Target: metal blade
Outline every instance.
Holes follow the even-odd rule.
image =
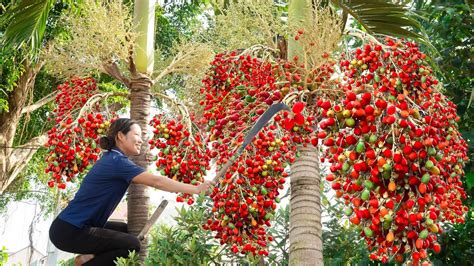
[[[280,102],[272,105],[267,109],[257,121],[247,134],[242,144],[237,151],[222,167],[215,176],[214,181],[216,181],[222,176],[223,176],[230,166],[234,163],[237,158],[239,158],[244,149],[250,144],[252,140],[258,133],[271,119],[277,113],[282,110],[291,110],[285,103]]]

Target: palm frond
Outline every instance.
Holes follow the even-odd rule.
[[[422,34],[423,28],[421,24],[414,18],[419,17],[420,19],[421,15],[410,11],[407,5],[399,4],[395,4],[389,0],[373,0],[369,1],[363,0],[332,0],[332,3],[339,7],[345,12],[349,13],[352,17],[360,23],[369,34],[379,34],[398,37],[410,38],[423,43],[433,49],[434,48],[429,41],[428,37]]]
[[[55,2],[54,0],[23,0],[15,6],[2,18],[8,25],[5,31],[2,41],[5,46],[11,46],[17,48],[23,44],[28,43],[30,48],[35,51],[41,46],[46,27],[46,25],[49,13]]]

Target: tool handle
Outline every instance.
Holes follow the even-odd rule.
[[[237,158],[239,158],[242,151],[242,149],[239,149],[222,167],[216,174],[216,175],[213,180],[214,182],[218,182],[221,177],[225,174],[230,166],[234,163]]]
[[[152,226],[157,220],[160,216],[166,207],[168,203],[168,201],[167,200],[163,200],[157,208],[151,217],[144,226],[140,233],[139,232],[138,238],[141,242],[149,232]]]

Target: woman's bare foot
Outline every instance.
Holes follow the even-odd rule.
[[[94,255],[92,254],[82,254],[84,255],[79,255],[75,257],[74,264],[76,266],[81,266],[90,260],[94,258]]]

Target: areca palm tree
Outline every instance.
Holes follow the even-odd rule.
[[[135,2],[135,23],[137,31],[137,43],[134,53],[135,57],[131,59],[130,69],[131,77],[127,84],[130,88],[131,108],[131,118],[136,120],[143,129],[146,127],[150,110],[151,97],[150,88],[153,83],[150,76],[153,70],[154,52],[154,13],[155,1],[140,1]],[[49,13],[56,1],[24,0],[12,8],[10,15],[3,17],[2,19],[11,21],[5,31],[3,42],[6,46],[18,47],[25,46],[30,47],[30,57],[37,61],[36,55],[41,48]],[[2,124],[0,135],[0,140],[5,139],[5,143],[11,147],[15,130],[28,94],[25,90],[33,88],[35,76],[45,62],[38,62],[33,69],[29,64],[31,59],[25,58],[24,62],[26,70],[20,79],[18,89],[14,90],[11,97],[15,100],[10,102],[10,112],[0,114],[0,120]],[[148,219],[148,197],[145,186],[132,184],[129,190],[128,198],[129,202],[129,231],[137,235]],[[29,160],[22,158],[23,165],[19,165],[11,171],[3,171],[1,182],[6,180],[4,188],[14,179],[15,175],[12,175],[12,171],[20,171]],[[141,149],[142,154],[132,159],[139,165],[146,168],[147,164],[145,159],[148,151],[147,140]],[[47,138],[41,135],[41,139],[35,140],[35,144],[42,145]],[[143,131],[143,138],[146,139],[146,130]],[[3,158],[8,158],[8,154],[2,154]],[[34,150],[28,150],[30,157]]]
[[[124,84],[129,89],[130,107],[130,117],[137,121],[142,129],[144,142],[140,155],[131,158],[135,163],[146,169],[148,165],[146,158],[149,153],[147,130],[146,129],[149,119],[152,97],[151,88],[153,84],[167,74],[187,70],[192,70],[193,67],[182,68],[181,63],[186,64],[186,60],[192,60],[195,51],[190,51],[177,55],[169,66],[161,72],[154,80],[152,79],[155,49],[154,40],[155,32],[154,28],[155,8],[155,0],[136,0],[134,4],[133,28],[135,29],[133,43],[127,59],[130,74],[128,78],[122,74],[115,59],[108,54],[104,58],[98,57],[102,62],[99,70],[115,78]],[[25,0],[25,2],[12,9],[12,13],[8,17],[11,21],[6,30],[2,41],[6,46],[17,47],[23,45],[28,45],[32,47],[42,42],[41,38],[45,35],[43,25],[46,21],[51,6],[39,0]],[[128,229],[130,233],[137,235],[146,223],[148,219],[149,199],[146,186],[132,184],[128,189]],[[146,253],[146,245],[142,245],[141,259]],[[122,41],[120,47],[127,46],[126,42],[129,37],[125,37]],[[83,10],[94,10],[97,6],[88,7],[82,6]],[[206,60],[201,63],[197,62],[195,67],[205,64]],[[36,10],[35,16],[30,17],[32,10]],[[84,5],[90,4],[94,6],[94,3],[85,1]],[[33,49],[31,55],[35,55],[37,50]],[[95,43],[95,36],[90,38]],[[20,101],[17,105],[22,106]]]
[[[310,145],[307,147],[299,146],[298,151],[301,155],[294,163],[292,167],[291,182],[290,217],[290,236],[289,261],[290,265],[323,265],[323,252],[321,214],[321,173],[319,163],[319,148]],[[378,0],[372,1],[350,0],[330,1],[342,10],[342,21],[341,30],[343,34],[349,14],[362,25],[366,32],[373,34],[382,34],[390,36],[410,37],[427,43],[423,36],[411,30],[421,30],[421,26],[406,7],[394,4],[389,1]],[[328,5],[322,1],[299,0],[290,0],[289,5],[289,29],[299,29],[308,30],[312,29],[313,9],[321,7],[317,5]],[[304,58],[303,46],[290,35],[288,49],[288,58],[291,59],[295,57]],[[306,69],[312,69],[312,65],[306,65]]]
[[[142,146],[140,155],[131,159],[136,163],[146,169],[148,165],[146,158],[149,152],[147,132],[146,128],[149,120],[151,104],[152,99],[150,89],[153,83],[151,76],[153,70],[154,60],[154,30],[155,0],[135,0],[134,24],[137,30],[137,44],[134,52],[135,58],[134,57],[135,66],[131,66],[130,94],[131,106],[130,108],[131,118],[137,121],[142,129],[142,137],[144,141]],[[133,234],[138,235],[140,231],[144,226],[148,219],[149,198],[146,186],[138,184],[131,184],[128,191],[128,230]],[[141,253],[144,259],[146,252],[146,247]]]

